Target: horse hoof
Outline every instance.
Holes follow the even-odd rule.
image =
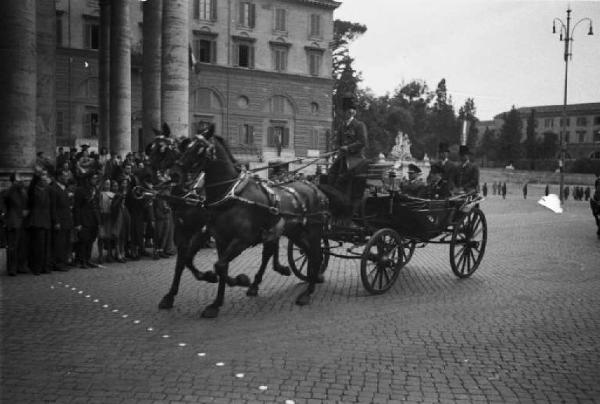
[[[161,309],[170,309],[173,307],[174,299],[174,298],[165,296],[160,302],[158,306],[160,310]]]
[[[216,273],[212,271],[209,271],[202,273],[202,280],[203,280],[209,283],[217,283],[218,281],[218,277]]]
[[[254,286],[251,285],[247,291],[246,294],[247,296],[254,297],[258,295],[258,287]]]
[[[289,267],[285,266],[277,266],[273,269],[277,272],[283,276],[289,276],[291,275],[291,271]]]
[[[297,298],[296,303],[297,305],[302,306],[308,305],[310,302],[310,295],[305,293],[303,293]]]
[[[209,306],[205,308],[201,315],[202,318],[215,318],[218,316],[219,310],[217,307]]]
[[[248,287],[252,284],[251,283],[250,279],[247,275],[243,274],[240,274],[236,276],[235,281],[235,286]]]
[[[320,273],[316,276],[315,283],[319,284],[324,283],[325,280],[323,275],[324,274]]]

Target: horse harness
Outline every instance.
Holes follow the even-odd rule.
[[[326,198],[319,191],[315,185],[307,181],[301,181],[310,187],[322,210],[313,213],[309,213],[307,205],[296,189],[292,187],[281,184],[270,184],[266,181],[256,179],[246,172],[234,179],[212,184],[207,184],[206,187],[221,185],[231,182],[233,185],[225,195],[217,201],[209,203],[205,203],[205,208],[218,208],[232,201],[237,201],[251,206],[255,206],[267,210],[271,215],[294,218],[299,218],[302,224],[305,225],[310,222],[325,223],[330,215],[327,207],[328,203]],[[268,203],[266,204],[246,198],[241,195],[245,188],[253,178],[254,183],[263,191],[267,199]],[[292,196],[292,204],[302,212],[300,213],[290,212],[281,210],[281,196],[273,189],[275,188],[284,191]],[[320,217],[324,220],[315,220],[314,217]]]

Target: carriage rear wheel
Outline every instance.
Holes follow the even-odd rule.
[[[296,277],[303,281],[308,282],[308,258],[306,253],[303,248],[300,247],[291,240],[288,241],[288,262],[292,271]],[[327,268],[330,256],[329,253],[329,242],[327,238],[321,238],[321,260],[320,273],[324,273]]]
[[[399,275],[400,271],[412,256],[415,246],[414,242],[404,239],[393,229],[385,228],[377,231],[369,240],[364,248],[361,260],[361,278],[363,285],[368,292],[372,294],[381,294],[387,291],[394,283]]]
[[[466,278],[471,276],[479,266],[484,255],[487,241],[487,225],[485,217],[482,211],[476,207],[462,217],[459,223],[455,225],[450,244],[450,261],[452,270],[455,275],[460,278]]]

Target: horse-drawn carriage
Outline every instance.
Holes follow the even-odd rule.
[[[450,265],[454,274],[460,278],[466,278],[472,275],[478,267],[484,255],[487,241],[487,225],[485,217],[478,204],[483,198],[477,193],[464,194],[441,200],[422,199],[403,194],[395,190],[383,195],[365,196],[360,206],[360,214],[353,218],[359,226],[355,228],[341,227],[333,225],[325,232],[321,245],[322,257],[321,270],[325,272],[330,256],[346,259],[360,259],[360,270],[362,283],[367,291],[373,294],[380,294],[390,289],[398,277],[402,268],[410,261],[417,247],[423,247],[428,243],[449,244],[450,248],[449,253]],[[288,245],[288,258],[291,269],[298,278],[306,281],[306,256],[303,250],[290,241]],[[344,247],[344,243],[352,243],[352,247]]]

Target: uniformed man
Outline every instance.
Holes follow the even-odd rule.
[[[469,160],[471,154],[468,146],[463,146],[461,145],[459,149],[459,154],[461,163],[456,169],[454,193],[470,192],[479,190],[479,168]]]

